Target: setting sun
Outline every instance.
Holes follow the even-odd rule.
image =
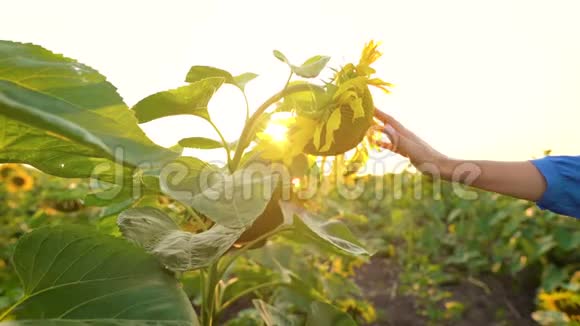
[[[279,119],[270,121],[264,131],[264,134],[270,137],[273,142],[281,143],[287,141],[287,137],[288,127],[283,120]]]

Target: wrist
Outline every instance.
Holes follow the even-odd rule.
[[[426,155],[420,160],[411,160],[411,163],[420,171],[424,174],[429,175],[433,177],[446,179],[450,179],[453,172],[453,164],[451,159],[444,155],[435,151],[433,151]]]
[[[450,180],[452,177],[455,166],[457,166],[458,162],[457,160],[450,158],[444,155],[440,155],[442,156],[438,157],[435,164],[442,179],[446,180]]]

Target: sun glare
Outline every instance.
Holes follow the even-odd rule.
[[[268,135],[273,141],[278,142],[285,142],[287,139],[288,126],[284,125],[281,121],[277,121],[275,120],[270,122],[264,131],[264,134]]]

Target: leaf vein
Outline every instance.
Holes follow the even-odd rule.
[[[97,248],[102,245],[101,244],[97,244],[89,248],[86,252],[82,254],[73,261],[59,276],[55,279],[51,285],[52,286],[54,286],[61,277],[67,273],[70,268],[76,264],[80,259],[90,252],[96,248]]]
[[[54,257],[52,261],[47,267],[45,271],[41,277],[39,277],[39,278],[35,285],[31,288],[31,292],[35,292],[34,291],[38,285],[39,285],[46,275],[50,270],[56,261],[62,253],[65,250],[71,245],[76,242],[91,238],[92,237],[86,237],[82,238],[78,238],[71,241],[61,248],[61,249]]]
[[[120,294],[124,292],[131,291],[137,289],[141,287],[147,286],[150,284],[144,283],[131,287],[125,288],[99,296],[91,298],[90,300],[87,300],[76,305],[71,308],[60,315],[57,319],[65,319],[64,317],[69,314],[73,312],[75,310],[81,307],[91,303],[102,299]]]

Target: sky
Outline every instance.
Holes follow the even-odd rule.
[[[191,65],[211,65],[237,74],[250,71],[261,75],[246,87],[252,109],[282,88],[288,75],[288,68],[272,56],[274,48],[284,52],[291,61],[299,63],[315,54],[332,56],[329,66],[336,67],[357,60],[365,43],[372,39],[381,42],[382,57],[375,65],[378,77],[395,84],[391,94],[375,93],[375,105],[396,118],[440,151],[451,157],[470,159],[523,160],[541,156],[544,150],[551,149],[554,154],[580,154],[580,1],[491,0],[357,1],[257,0],[235,1],[126,1],[4,0],[0,24],[0,39],[35,43],[91,66],[107,76],[130,106],[152,93],[184,85],[184,78]],[[229,140],[237,139],[243,126],[245,106],[242,95],[233,86],[225,85],[210,102],[210,115]],[[207,124],[193,117],[179,116],[141,125],[150,137],[161,145],[171,146],[181,138],[195,136],[216,136]],[[210,152],[208,158],[222,155]],[[191,155],[205,155],[192,150]]]

